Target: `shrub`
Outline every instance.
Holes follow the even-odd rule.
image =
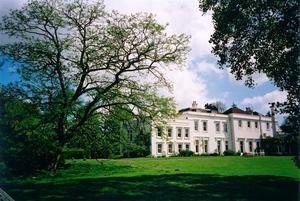
[[[195,155],[194,154],[194,152],[189,150],[183,150],[179,152],[179,156],[188,157]]]
[[[217,153],[210,153],[209,156],[219,156],[219,154]]]
[[[237,154],[232,150],[227,150],[223,152],[224,156],[233,156]]]

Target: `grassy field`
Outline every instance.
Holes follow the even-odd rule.
[[[217,200],[228,201],[240,200],[241,201],[258,201],[262,200],[279,201],[289,201],[298,200],[299,193],[298,189],[300,180],[299,175],[300,171],[294,165],[291,157],[193,157],[191,158],[145,158],[110,160],[82,160],[66,161],[69,165],[68,169],[61,170],[54,176],[44,174],[36,177],[30,178],[1,180],[1,187],[9,193],[16,201],[27,200],[44,200],[48,201],[75,200],[151,200],[174,200],[213,201]]]

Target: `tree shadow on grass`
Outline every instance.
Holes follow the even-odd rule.
[[[225,201],[233,201],[237,200],[244,201],[294,201],[298,200],[298,188],[299,182],[286,177],[268,176],[224,176],[212,175],[190,174],[176,174],[172,175],[141,176],[133,177],[116,177],[104,178],[84,179],[68,181],[62,184],[10,184],[2,187],[17,201],[26,200],[26,201],[41,200],[49,201],[76,200],[105,200],[109,201],[116,200],[147,200],[151,201],[160,200],[168,201],[175,200],[181,200],[185,201],[189,200],[212,201],[220,200]]]

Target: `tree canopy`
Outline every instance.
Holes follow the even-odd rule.
[[[0,52],[18,62],[18,68],[21,78],[18,84],[24,93],[16,95],[20,100],[25,100],[37,106],[40,116],[44,116],[40,123],[45,124],[51,123],[51,128],[56,134],[59,150],[52,168],[56,169],[62,152],[65,146],[79,129],[96,113],[103,114],[108,113],[113,106],[129,110],[134,114],[142,113],[154,119],[164,119],[175,114],[175,107],[172,99],[158,96],[157,87],[172,87],[163,76],[162,69],[181,65],[185,60],[189,49],[187,45],[189,37],[184,35],[167,35],[164,26],[157,23],[153,15],[142,13],[127,15],[120,14],[116,12],[109,13],[105,11],[102,1],[74,1],[68,2],[61,0],[33,0],[18,10],[12,10],[8,15],[3,17],[0,26],[0,31],[10,36],[11,40],[0,46]]]
[[[264,1],[260,0],[229,0],[225,1],[221,0],[199,0],[199,9],[205,13],[211,10],[215,30],[209,41],[213,44],[213,53],[218,56],[218,63],[221,68],[228,67],[237,80],[246,79],[245,84],[251,87],[255,85],[255,81],[252,77],[254,73],[265,73],[270,80],[279,88],[288,92],[287,102],[278,104],[284,112],[289,113],[289,119],[294,123],[294,132],[299,134],[300,128],[300,78],[299,55],[300,46],[299,29],[299,1],[295,0],[286,1],[276,0],[268,0]]]

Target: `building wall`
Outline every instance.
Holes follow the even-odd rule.
[[[225,149],[227,140],[228,145],[228,149],[236,151],[241,151],[240,145],[240,141],[243,141],[243,152],[250,152],[254,152],[261,137],[273,136],[272,129],[272,121],[270,117],[254,115],[236,114],[230,114],[228,115],[212,113],[194,112],[187,111],[189,112],[185,112],[175,119],[169,122],[161,128],[161,136],[158,136],[158,130],[154,125],[152,129],[151,142],[151,150],[153,156],[158,156],[175,154],[179,153],[179,145],[181,145],[183,151],[188,144],[188,149],[199,154],[205,153],[205,140],[207,143],[207,153],[213,153],[218,152],[222,153]],[[172,132],[172,136],[168,137],[168,128],[171,128]],[[172,153],[169,152],[169,144],[172,144]],[[195,129],[195,121],[198,121],[198,129]],[[178,129],[181,129],[181,137],[178,136]],[[205,131],[203,122],[206,122],[207,129]],[[188,129],[188,137],[185,136],[185,130]],[[219,131],[216,130],[216,126],[219,122]],[[227,126],[227,131],[223,128],[225,123]],[[161,146],[161,150],[159,154],[158,146]],[[239,126],[239,121],[242,121],[242,126]],[[269,123],[269,129],[267,129],[266,123]],[[255,122],[257,122],[257,129],[255,126]],[[250,127],[248,127],[248,122],[250,122]],[[218,150],[218,140],[220,145]],[[250,146],[252,146],[252,151],[251,150]],[[197,151],[198,146],[198,153]]]

